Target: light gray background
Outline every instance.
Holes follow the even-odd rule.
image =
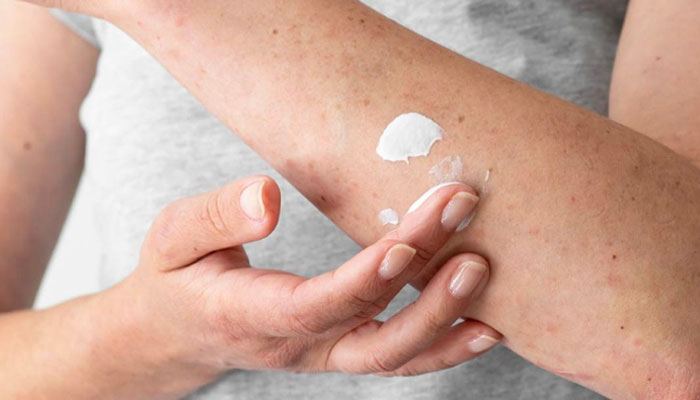
[[[98,282],[99,244],[94,227],[90,193],[86,185],[81,184],[71,210],[39,291],[34,307],[43,308],[68,300],[77,296],[98,291]]]

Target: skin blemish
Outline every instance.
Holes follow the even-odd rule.
[[[364,106],[369,106],[371,102],[369,99],[364,99],[363,102]]]
[[[347,17],[348,21],[354,21],[354,17],[350,16]]]
[[[623,330],[625,329],[624,326],[620,326],[620,329]]]
[[[655,60],[658,61],[659,61],[663,58],[660,56],[656,56]]]
[[[175,19],[175,26],[178,27],[179,27],[183,26],[184,22],[184,18],[181,16],[180,16]]]
[[[32,146],[31,142],[27,141],[26,140],[23,144],[23,149],[27,151],[30,150],[31,150]]]
[[[364,19],[360,19],[360,23],[363,24],[365,23],[365,20]]]
[[[464,122],[465,118],[465,116],[464,115],[460,115],[458,118],[458,122],[460,123]]]
[[[327,202],[327,200],[325,196],[321,196],[321,199],[323,202]]]
[[[616,254],[612,254],[612,259],[615,260],[617,259],[617,255]]]
[[[273,35],[276,35],[280,32],[276,29],[273,29],[272,32]]]
[[[613,273],[609,273],[607,277],[607,282],[609,287],[614,288],[620,287],[622,283],[622,277],[618,274]]]
[[[573,203],[577,202],[576,201],[576,200],[575,196],[571,196],[570,198],[570,202]]]

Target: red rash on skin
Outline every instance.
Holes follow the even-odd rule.
[[[621,286],[623,281],[621,276],[619,274],[609,273],[607,277],[607,283],[609,287],[617,288]]]

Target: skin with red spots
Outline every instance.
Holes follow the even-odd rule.
[[[370,244],[387,229],[376,224],[376,211],[388,205],[402,212],[431,185],[428,169],[438,160],[459,154],[470,165],[462,179],[477,188],[488,168],[496,170],[471,227],[457,236],[435,260],[435,267],[454,253],[476,250],[492,260],[493,274],[488,291],[464,316],[481,319],[505,334],[508,346],[528,359],[571,374],[570,379],[592,378],[581,383],[615,399],[633,395],[651,399],[660,393],[687,394],[700,385],[696,374],[700,359],[700,272],[700,203],[700,171],[670,150],[627,128],[511,80],[416,35],[357,2],[241,0],[233,4],[213,0],[179,1],[156,0],[137,2],[141,12],[153,16],[149,30],[116,13],[113,21],[148,49],[161,63],[213,112],[311,200],[325,194],[334,200],[318,207],[360,244]],[[387,164],[374,155],[377,138],[389,121],[406,110],[417,110],[436,120],[450,134],[433,148],[429,158],[412,160],[410,165]],[[615,270],[623,284],[606,286],[612,260],[606,242],[614,242]],[[325,167],[323,173],[303,167],[310,159]],[[178,14],[189,18],[184,27],[175,26]],[[556,333],[546,334],[548,323],[559,327]],[[534,225],[542,231],[535,237],[527,232]],[[644,338],[644,347],[635,346],[632,338]],[[205,62],[210,73],[203,75],[198,66]],[[280,29],[280,36],[269,35],[272,28]],[[676,301],[679,308],[669,309],[666,304]],[[362,106],[367,97],[374,106]],[[467,117],[461,124],[455,114]]]

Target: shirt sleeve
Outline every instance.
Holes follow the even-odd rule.
[[[81,14],[66,11],[57,9],[50,9],[49,11],[51,15],[64,24],[88,43],[99,49],[101,47],[94,28],[93,20],[91,17]]]

